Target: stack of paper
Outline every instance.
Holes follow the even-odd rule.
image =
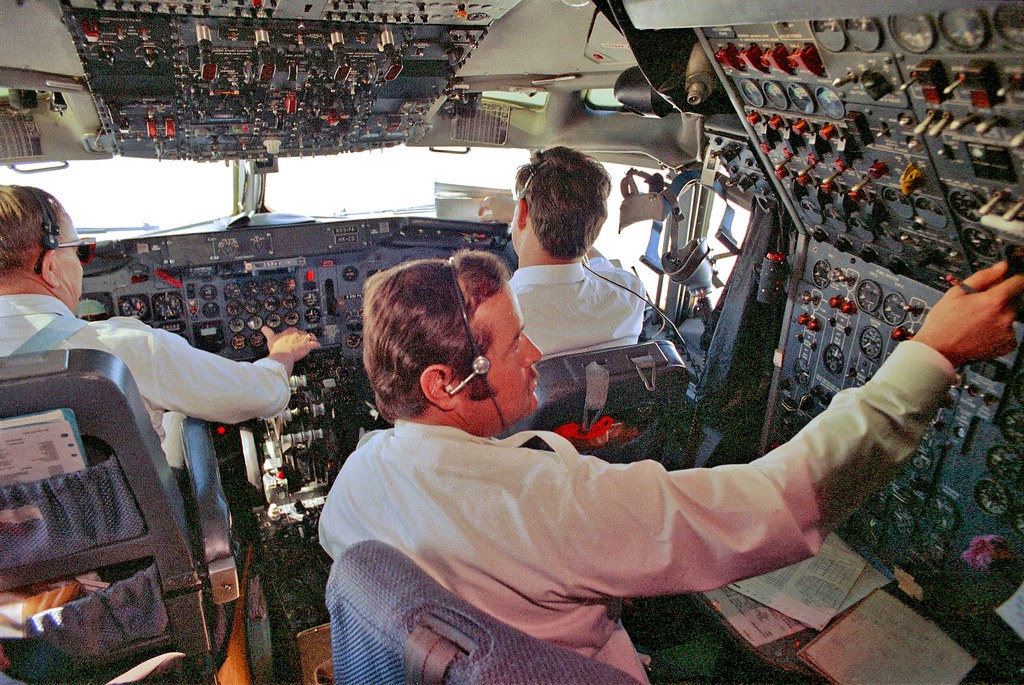
[[[85,468],[85,453],[73,410],[65,408],[15,417],[0,419],[0,486],[49,478]]]

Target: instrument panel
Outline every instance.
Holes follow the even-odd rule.
[[[405,217],[331,222],[132,239],[102,245],[85,275],[83,295],[76,314],[93,321],[116,316],[131,316],[185,337],[193,346],[235,360],[250,361],[266,355],[265,325],[277,332],[291,326],[316,333],[322,345],[343,356],[362,359],[362,286],[369,275],[411,258],[445,256],[462,247],[503,251],[506,226]]]
[[[1024,243],[1024,4],[994,0],[902,14],[706,27],[696,31],[731,98],[759,165],[722,159],[732,179],[742,179],[758,193],[780,196],[804,247],[789,257],[794,270],[764,439],[766,449],[786,441],[826,407],[838,391],[865,383],[901,341],[913,338],[929,309],[956,280],[1018,252]],[[992,612],[1021,582],[969,566],[962,556],[975,539],[999,535],[1017,558],[1024,557],[1024,371],[1016,353],[959,369],[960,378],[903,474],[851,518],[840,534],[885,569],[919,587],[922,609],[980,661],[978,678],[1015,682],[1024,677],[1019,638]],[[727,149],[713,132],[707,146],[720,157]]]

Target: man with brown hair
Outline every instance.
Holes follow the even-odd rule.
[[[123,360],[137,384],[157,434],[163,438],[163,412],[172,411],[206,420],[233,423],[257,417],[271,418],[286,407],[290,396],[289,379],[294,363],[319,346],[313,335],[292,328],[278,333],[264,326],[269,356],[254,363],[236,362],[192,347],[179,335],[151,327],[135,318],[121,317],[86,324],[73,314],[82,292],[83,266],[91,257],[95,239],[80,238],[68,214],[54,197],[41,189],[25,186],[0,186],[0,356],[40,350],[44,340],[47,348],[86,348],[108,351]]]
[[[526,322],[526,331],[545,355],[549,355],[636,343],[641,332],[646,301],[644,286],[637,275],[614,266],[592,247],[607,217],[607,201],[610,191],[610,176],[598,160],[566,147],[555,147],[533,153],[530,163],[518,169],[511,232],[512,243],[519,259],[519,266],[511,280]]]
[[[442,585],[489,614],[528,633],[612,665],[646,682],[644,670],[618,617],[619,599],[706,590],[790,564],[816,553],[828,532],[902,469],[956,377],[954,366],[1004,354],[1015,348],[1013,300],[1024,290],[1024,275],[1005,279],[1006,263],[976,273],[965,281],[975,292],[953,287],[931,310],[914,340],[902,342],[868,383],[837,394],[829,408],[788,443],[747,464],[669,472],[655,460],[613,465],[578,453],[567,440],[553,433],[529,431],[499,441],[492,438],[534,410],[538,351],[524,331],[523,318],[501,262],[486,253],[461,252],[450,260],[416,260],[373,275],[366,283],[364,303],[364,362],[381,411],[396,426],[367,434],[342,467],[320,517],[320,542],[334,559],[356,542],[375,538],[400,549]],[[551,450],[523,446],[530,439],[541,439]]]

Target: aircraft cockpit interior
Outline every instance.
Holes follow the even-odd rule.
[[[475,249],[495,255],[513,271],[519,263],[510,225],[516,171],[534,151],[564,145],[597,158],[611,173],[613,190],[598,247],[645,283],[644,329],[637,344],[541,359],[537,413],[508,430],[565,430],[596,455],[615,462],[655,429],[660,457],[669,469],[702,469],[750,462],[792,439],[845,389],[865,385],[902,341],[913,339],[939,298],[976,272],[1006,260],[1011,274],[1024,272],[1024,4],[1014,0],[854,0],[836,4],[813,0],[479,0],[0,0],[0,185],[39,186],[64,204],[80,235],[97,237],[74,314],[89,323],[127,316],[179,336],[194,348],[243,363],[267,356],[266,330],[310,332],[320,345],[292,368],[287,409],[273,417],[235,423],[184,421],[186,462],[199,455],[217,468],[171,468],[135,455],[147,486],[123,477],[142,511],[136,524],[162,545],[197,549],[188,587],[172,583],[173,560],[154,550],[155,568],[170,625],[104,660],[104,649],[58,632],[59,671],[39,667],[42,622],[21,616],[25,597],[61,575],[62,561],[0,553],[0,682],[101,682],[159,653],[186,652],[189,677],[224,683],[333,683],[331,619],[324,597],[333,566],[317,535],[325,500],[347,457],[367,433],[391,425],[378,410],[364,365],[364,286],[370,276],[405,262]],[[838,527],[819,566],[686,596],[624,598],[621,620],[643,656],[651,682],[1021,682],[1024,676],[1024,365],[1016,352],[963,366],[905,467]],[[0,363],[0,530],[13,541],[35,518],[63,510],[32,504],[12,462],[25,453],[10,437],[24,414],[75,407],[90,471],[147,415],[121,365],[75,351],[28,364],[17,354]],[[205,490],[170,487],[185,471],[222,493],[220,552],[197,527]],[[113,438],[111,411],[87,402],[94,386],[131,406]],[[175,525],[162,532],[144,499],[158,495]],[[474,180],[451,184],[434,173],[444,165]],[[83,550],[71,550],[65,570],[85,571]],[[98,569],[123,583],[150,572]],[[600,432],[602,415],[624,428],[619,438]],[[32,387],[71,398],[49,406]],[[115,542],[109,566],[132,558]],[[412,197],[415,184],[429,184],[433,197]]]

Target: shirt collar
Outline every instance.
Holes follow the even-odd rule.
[[[472,442],[480,444],[492,444],[494,439],[473,435],[457,427],[422,423],[400,419],[394,423],[394,434],[399,437],[419,439],[442,438]]]
[[[63,316],[74,317],[74,313],[60,300],[50,295],[32,294],[21,294],[17,295],[8,295],[0,296],[0,317],[20,316],[49,313]]]
[[[579,282],[585,280],[586,274],[581,263],[576,262],[569,264],[544,265],[521,267],[515,271],[510,283],[513,288],[521,286],[532,285],[563,284]]]

